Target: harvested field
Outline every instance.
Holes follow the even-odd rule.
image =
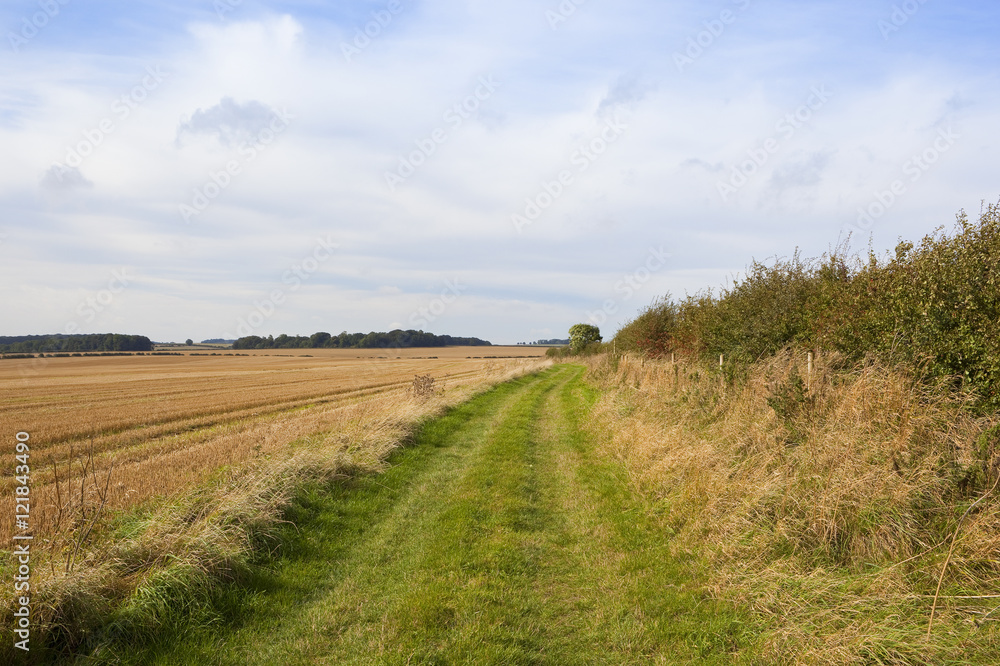
[[[36,536],[54,532],[87,514],[87,507],[104,503],[107,509],[122,509],[189,487],[225,466],[272,454],[296,439],[337,426],[345,428],[356,410],[391,409],[405,399],[416,375],[432,375],[436,390],[449,394],[467,392],[543,357],[545,348],[456,348],[387,350],[271,350],[207,355],[204,350],[177,356],[96,356],[15,360],[0,362],[0,430],[6,433],[0,451],[12,454],[14,433],[21,431],[31,434],[32,528]],[[13,516],[13,478],[9,469],[0,482],[0,509]],[[12,524],[0,525],[0,539],[10,539]]]

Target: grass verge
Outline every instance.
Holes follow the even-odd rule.
[[[785,353],[750,366],[742,379],[702,365],[633,358],[592,360],[592,376],[607,389],[595,411],[597,428],[612,433],[608,447],[627,466],[633,487],[648,497],[673,535],[670,553],[696,552],[709,558],[716,576],[715,597],[756,610],[770,624],[758,641],[759,657],[764,663],[871,664],[994,664],[1000,647],[1000,499],[995,491],[1000,462],[997,421],[970,410],[973,398],[942,386],[929,386],[901,370],[870,364],[857,369],[831,353],[815,361],[810,375],[806,354]]]

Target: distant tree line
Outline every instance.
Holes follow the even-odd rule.
[[[148,337],[136,335],[108,334],[78,334],[74,335],[55,334],[51,335],[15,336],[0,336],[0,353],[98,352],[139,351],[153,351],[153,344]]]
[[[239,339],[233,344],[233,349],[252,349],[337,348],[344,349],[351,348],[362,349],[381,348],[385,349],[394,348],[463,346],[491,346],[490,342],[475,338],[454,337],[446,335],[437,335],[421,331],[409,330],[405,331],[398,329],[388,332],[352,333],[343,332],[335,336],[325,332],[317,332],[310,336],[290,336],[283,334],[276,337],[247,336]]]
[[[518,343],[518,346],[563,346],[571,344],[569,339],[550,339],[546,340],[538,340],[534,342],[524,342]]]

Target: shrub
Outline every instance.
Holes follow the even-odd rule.
[[[416,375],[412,383],[411,392],[414,397],[418,399],[427,399],[431,397],[435,394],[435,380],[433,376],[429,375]]]
[[[1000,319],[1000,206],[990,204],[973,223],[964,212],[959,214],[953,236],[939,229],[918,244],[900,242],[893,254],[881,259],[870,251],[867,258],[849,258],[843,246],[816,260],[803,260],[798,253],[769,265],[754,261],[745,276],[715,295],[708,290],[675,302],[666,297],[650,306],[622,328],[614,338],[621,351],[639,351],[654,357],[677,352],[709,360],[721,355],[745,365],[774,354],[789,346],[836,350],[855,363],[870,356],[889,364],[903,363],[919,369],[924,378],[952,377],[979,390],[982,407],[1000,409],[1000,338],[995,330]]]

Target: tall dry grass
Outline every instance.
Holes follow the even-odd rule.
[[[993,663],[982,657],[1000,649],[1000,497],[993,487],[1000,473],[1000,430],[997,419],[972,416],[971,396],[918,381],[903,371],[872,363],[848,367],[836,354],[820,357],[809,374],[805,352],[785,352],[738,372],[691,363],[603,357],[590,363],[592,375],[607,389],[597,408],[599,430],[610,433],[607,443],[628,466],[634,485],[651,498],[676,551],[703,554],[712,567],[713,593],[763,613],[771,625],[758,647],[765,660],[777,663],[931,663],[977,655],[970,663]],[[983,499],[960,523],[960,516],[978,499]]]
[[[403,444],[420,423],[495,385],[552,364],[542,358],[486,363],[475,380],[426,395],[409,395],[404,391],[377,395],[348,406],[313,413],[299,412],[215,434],[204,444],[215,449],[209,460],[215,467],[208,482],[176,486],[170,477],[206,476],[204,467],[186,474],[184,461],[157,455],[157,464],[144,470],[144,478],[162,490],[138,509],[115,517],[102,496],[103,473],[98,473],[59,529],[34,542],[32,558],[32,645],[50,644],[67,653],[107,642],[117,632],[135,639],[151,633],[180,605],[197,606],[216,585],[239,578],[255,554],[271,545],[290,505],[303,488],[353,474],[380,471],[391,452]],[[0,630],[3,641],[0,656],[11,657],[10,623]],[[6,586],[0,594],[0,607],[13,609],[13,594]]]

